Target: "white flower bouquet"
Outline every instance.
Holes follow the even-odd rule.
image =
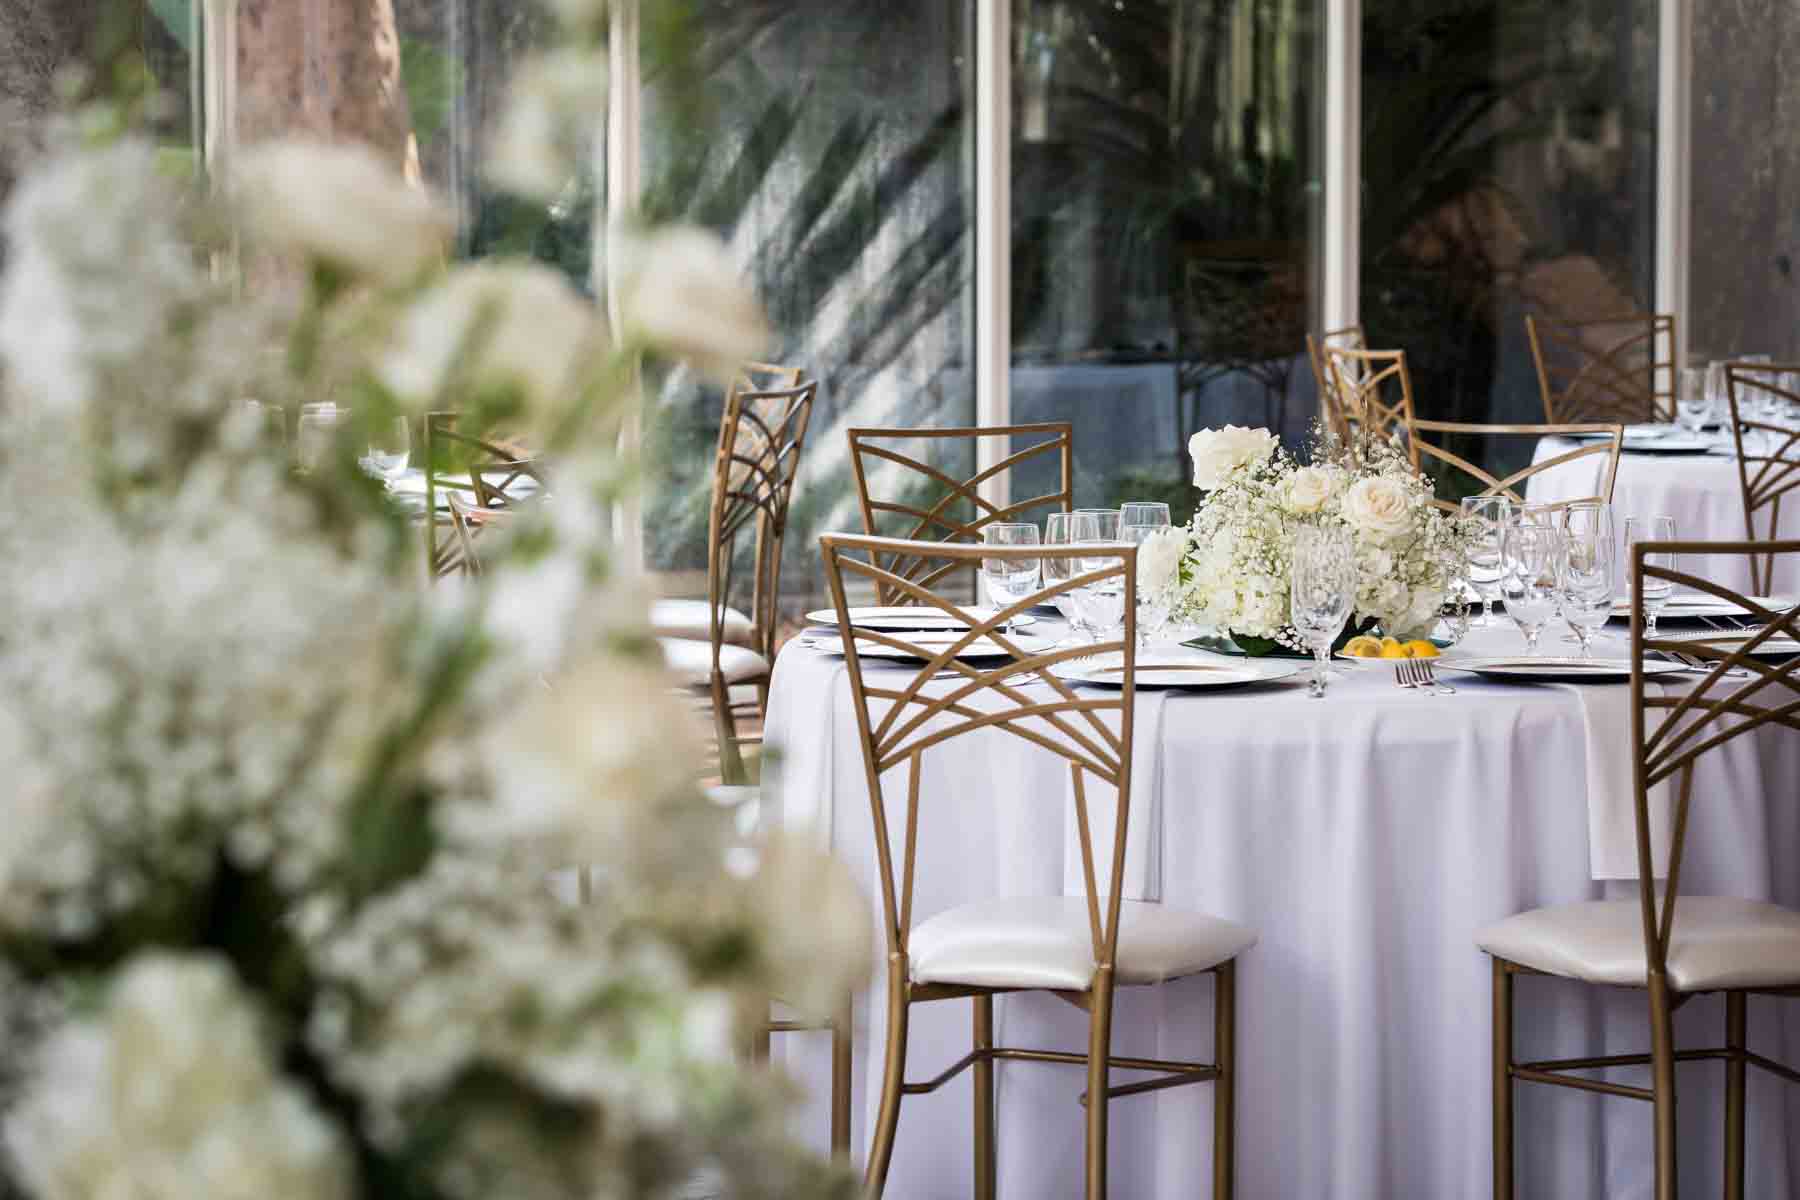
[[[704,1178],[732,1198],[849,1196],[854,1182],[786,1140],[784,1083],[734,1053],[773,992],[816,1013],[830,1010],[866,965],[869,913],[843,869],[808,845],[747,838],[693,775],[704,756],[692,707],[659,663],[642,590],[616,568],[608,508],[632,473],[615,438],[639,354],[720,363],[757,351],[762,318],[706,234],[639,235],[619,327],[547,267],[445,265],[443,210],[369,153],[283,145],[246,156],[228,195],[191,192],[157,172],[151,147],[89,113],[13,197],[0,299],[0,552],[13,567],[0,574],[0,764],[7,828],[0,845],[0,1195],[56,1200],[455,1200],[673,1196]],[[544,452],[555,498],[483,545],[483,575],[426,588],[420,532],[357,463],[375,429],[449,407],[477,429],[500,419]],[[330,451],[300,474],[265,418],[331,396],[348,414]],[[215,277],[234,230],[297,289]],[[575,906],[551,890],[556,872],[584,865],[592,900]],[[564,1],[571,20],[591,31],[593,6]],[[603,72],[604,46],[577,46]]]
[[[1467,535],[1459,519],[1433,505],[1431,482],[1415,470],[1401,446],[1380,444],[1343,452],[1321,435],[1314,438],[1314,463],[1302,466],[1286,453],[1269,431],[1229,427],[1195,433],[1190,442],[1196,484],[1207,492],[1186,532],[1186,547],[1176,567],[1161,580],[1173,620],[1224,632],[1249,654],[1306,648],[1291,627],[1289,609],[1290,547],[1294,528],[1301,523],[1337,523],[1349,529],[1356,552],[1356,596],[1345,636],[1373,628],[1403,639],[1428,633],[1464,561]]]

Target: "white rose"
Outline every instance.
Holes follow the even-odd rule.
[[[1298,470],[1289,478],[1287,492],[1287,507],[1290,512],[1301,515],[1316,513],[1326,504],[1335,489],[1335,481],[1331,472],[1319,467],[1308,467]]]
[[[765,351],[770,333],[755,296],[744,285],[724,243],[716,235],[697,227],[671,227],[644,234],[617,233],[611,242],[611,273],[616,285],[620,337],[648,343],[675,358],[687,360],[722,383],[730,384],[743,362]]]
[[[1356,481],[1345,494],[1341,506],[1344,519],[1355,529],[1378,539],[1392,538],[1404,532],[1410,527],[1412,519],[1410,498],[1405,487],[1396,481],[1382,477],[1371,477]]]
[[[1172,527],[1158,530],[1148,536],[1139,546],[1137,562],[1138,572],[1137,586],[1140,593],[1145,596],[1159,595],[1176,583],[1179,565],[1187,547],[1186,529]]]
[[[467,381],[477,388],[519,386],[529,405],[554,409],[578,387],[580,370],[604,347],[604,335],[593,306],[575,291],[560,273],[539,265],[478,264],[455,269],[417,301],[402,322],[396,344],[377,369],[382,382],[400,398],[424,408],[450,384],[449,373],[470,350]],[[465,345],[471,337],[479,337],[479,345]]]
[[[1189,439],[1189,452],[1194,464],[1194,486],[1208,490],[1218,488],[1229,475],[1240,468],[1263,461],[1273,453],[1278,439],[1266,429],[1252,429],[1228,425],[1222,430],[1200,430]]]
[[[360,145],[278,140],[247,152],[238,169],[239,196],[249,228],[277,247],[298,251],[354,275],[394,284],[406,283],[443,257],[455,228],[454,218],[424,191],[408,184],[398,170],[387,165],[372,151]]]

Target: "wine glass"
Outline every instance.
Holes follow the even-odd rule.
[[[1530,656],[1538,654],[1538,639],[1543,629],[1555,615],[1558,607],[1558,563],[1563,536],[1553,526],[1516,522],[1507,529],[1504,540],[1505,573],[1501,585],[1502,597],[1507,613],[1523,636]]]
[[[1467,497],[1461,501],[1462,517],[1478,519],[1480,524],[1477,536],[1467,555],[1466,568],[1467,581],[1484,602],[1480,624],[1485,627],[1492,622],[1493,603],[1500,593],[1500,583],[1504,574],[1503,549],[1504,531],[1512,520],[1512,502],[1504,496]]]
[[[1135,501],[1122,504],[1119,511],[1121,527],[1126,528],[1137,526],[1168,527],[1171,523],[1170,506],[1164,502]]]
[[[1633,595],[1633,602],[1641,607],[1645,620],[1645,635],[1652,638],[1656,637],[1659,616],[1669,603],[1673,593],[1673,581],[1661,578],[1642,581],[1641,595]],[[1625,541],[1629,552],[1639,542],[1663,542],[1675,540],[1676,532],[1673,517],[1653,516],[1648,518],[1630,517],[1625,522]],[[1645,564],[1671,571],[1677,568],[1677,555],[1666,551],[1645,555]],[[1633,587],[1639,582],[1633,579]]]
[[[1122,628],[1124,615],[1124,587],[1122,578],[1115,574],[1097,583],[1078,590],[1076,602],[1084,623],[1099,641]],[[1120,511],[1115,509],[1078,509],[1072,515],[1072,540],[1078,544],[1112,547],[1121,545]],[[1077,559],[1081,572],[1103,571],[1117,563],[1117,559],[1101,555]]]
[[[1681,370],[1676,402],[1676,413],[1678,422],[1684,431],[1692,435],[1698,435],[1707,422],[1713,410],[1712,401],[1708,393],[1707,384],[1708,369],[1701,367],[1685,367]]]
[[[379,423],[369,430],[367,451],[365,461],[370,469],[391,485],[406,471],[410,458],[410,431],[408,421],[403,417],[396,417]]]
[[[1169,506],[1162,502],[1126,502],[1120,509],[1121,538],[1140,547],[1153,536],[1172,526]],[[1144,587],[1141,575],[1138,596],[1138,643],[1140,648],[1147,647],[1150,637],[1161,625],[1167,610],[1167,598],[1162,587]]]
[[[1047,546],[1061,546],[1073,544],[1074,513],[1052,512],[1047,518],[1044,542]],[[1071,592],[1062,592],[1053,597],[1052,602],[1069,626],[1072,637],[1080,639],[1086,636],[1087,632],[1075,595]],[[1073,557],[1056,559],[1046,557],[1043,561],[1043,583],[1047,587],[1073,579],[1079,574],[1079,559]]]
[[[1591,639],[1610,617],[1613,609],[1615,552],[1612,537],[1587,530],[1571,531],[1564,534],[1559,584],[1561,613],[1579,642],[1582,658],[1591,658]]]
[[[1037,558],[983,558],[982,573],[987,585],[990,601],[998,608],[1005,608],[1022,601],[1041,588],[1042,560]],[[1033,523],[999,523],[986,526],[982,531],[984,544],[991,546],[1037,546],[1041,544],[1039,528]]]
[[[1314,653],[1314,667],[1308,693],[1311,698],[1325,697],[1330,649],[1349,615],[1356,587],[1350,533],[1340,526],[1306,526],[1295,529],[1291,550],[1290,620]]]

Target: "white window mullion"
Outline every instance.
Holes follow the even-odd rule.
[[[641,193],[642,112],[638,0],[615,0],[610,9],[609,53],[610,61],[609,100],[604,133],[605,156],[596,155],[596,169],[605,172],[599,183],[604,196],[605,221],[593,231],[591,271],[595,292],[606,304],[610,324],[616,327],[618,319],[616,281],[608,270],[606,249],[613,231],[635,215]],[[614,513],[614,530],[628,567],[639,570],[644,566],[642,497],[630,489]],[[634,374],[619,439],[621,453],[630,456],[642,452],[641,377]]]
[[[1323,125],[1324,159],[1323,261],[1320,311],[1321,329],[1339,329],[1359,321],[1361,73],[1361,0],[1327,0],[1325,12],[1326,83]]]
[[[1659,0],[1655,294],[1655,311],[1674,315],[1676,330],[1674,359],[1677,369],[1684,363],[1689,335],[1689,263],[1691,196],[1691,158],[1692,0]]]
[[[975,313],[974,318],[976,423],[985,426],[1011,424],[1010,369],[1011,207],[1010,203],[1011,81],[1011,0],[976,0],[975,122]],[[982,471],[1005,457],[1010,448],[989,437],[977,442],[977,468]],[[980,492],[987,501],[1002,506],[1009,502],[1007,471],[981,485]]]

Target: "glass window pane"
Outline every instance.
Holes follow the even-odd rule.
[[[847,427],[970,425],[974,412],[968,329],[972,307],[970,186],[972,17],[971,0],[935,0],[903,4],[792,3],[788,0],[694,0],[685,28],[699,43],[683,74],[656,60],[658,32],[646,24],[645,208],[653,218],[699,223],[725,236],[777,331],[769,361],[802,367],[820,386],[787,535],[781,590],[789,613],[824,602],[816,537],[821,531],[862,529],[844,437]],[[704,595],[708,498],[722,402],[719,388],[680,370],[651,384],[647,441],[653,450],[644,518],[646,561],[674,594]],[[899,486],[887,475],[875,487]]]
[[[1316,405],[1302,347],[1316,292],[1323,5],[1316,0],[1173,0],[1167,3],[1078,4],[1068,0],[1014,0],[1012,403],[1015,420],[1067,419],[1075,423],[1077,504],[1115,503],[1124,498],[1167,498],[1183,511],[1192,508],[1185,440],[1194,429],[1232,422],[1276,427],[1292,440],[1303,435]]]
[[[1657,0],[1366,0],[1363,11],[1362,245],[1360,314],[1372,347],[1406,349],[1421,416],[1476,422],[1542,421],[1544,410],[1524,322],[1527,313],[1580,320],[1649,310],[1654,302]]]

